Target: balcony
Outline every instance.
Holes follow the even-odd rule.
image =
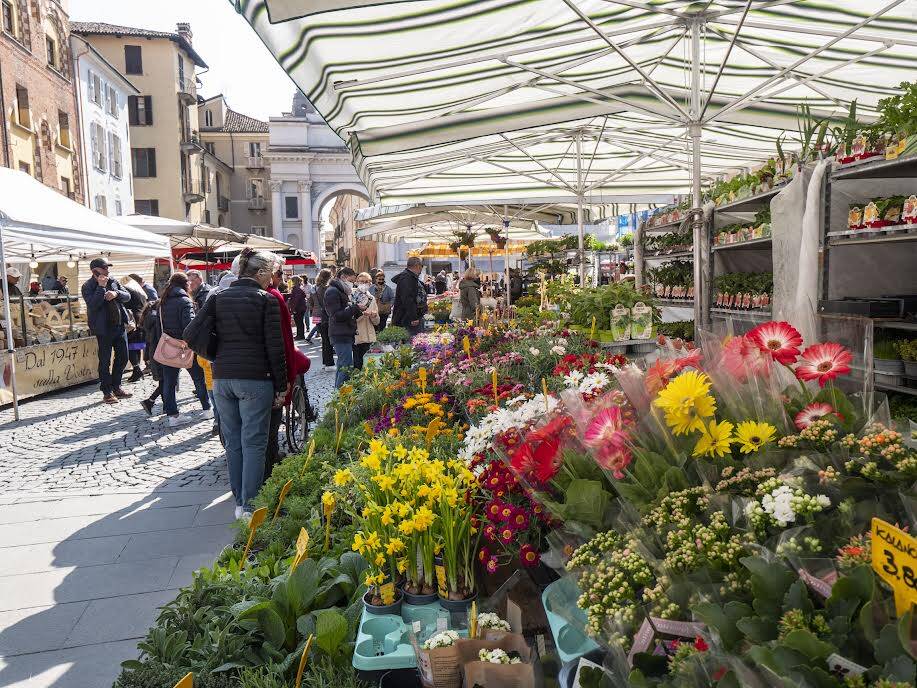
[[[229,200],[226,196],[220,195],[218,197],[218,207],[219,211],[224,211],[224,212],[229,210]]]
[[[248,200],[248,209],[256,211],[264,211],[266,207],[265,201],[264,197],[253,197]]]
[[[199,180],[192,180],[184,179],[182,186],[183,199],[185,203],[196,203],[204,201],[205,196],[203,183]]]
[[[251,169],[263,169],[264,167],[263,156],[248,156],[246,168]]]
[[[187,105],[193,105],[197,102],[196,85],[193,78],[185,77],[177,79],[177,89],[180,101]]]
[[[187,134],[183,134],[183,139],[180,144],[181,150],[190,154],[198,154],[202,153],[204,149],[197,131],[192,131]]]

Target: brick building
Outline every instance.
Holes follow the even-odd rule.
[[[26,172],[45,184],[83,203],[80,137],[70,51],[68,9],[66,0],[0,0],[0,107],[3,117],[0,145],[0,165]]]

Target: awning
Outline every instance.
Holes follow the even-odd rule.
[[[168,239],[150,232],[120,223],[73,201],[22,172],[0,167],[0,218],[5,256],[8,262],[35,260],[50,262],[103,254],[152,257],[169,256],[170,249]]]

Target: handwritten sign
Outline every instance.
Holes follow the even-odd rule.
[[[267,511],[266,507],[263,507],[256,510],[252,515],[249,525],[249,536],[245,547],[240,565],[240,570],[245,568],[249,552],[257,529],[265,520]]]
[[[17,392],[20,399],[51,391],[65,388],[93,380],[98,377],[98,352],[97,341],[95,337],[33,346],[18,349],[15,354],[16,382]],[[9,354],[1,354],[0,362],[0,404],[12,403],[12,390],[5,382],[8,377],[7,370],[10,364]]]
[[[293,480],[289,479],[282,487],[279,496],[278,502],[274,513],[272,519],[272,523],[278,517],[281,507],[287,495],[291,489],[293,484]]]
[[[174,688],[193,688],[193,674],[190,672],[178,681]]]
[[[872,566],[875,572],[893,589],[897,614],[901,616],[909,610],[912,605],[917,604],[917,540],[898,528],[878,518],[873,518],[871,530]]]

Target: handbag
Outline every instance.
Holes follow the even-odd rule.
[[[216,330],[216,302],[217,294],[212,294],[207,298],[201,311],[185,329],[183,335],[188,346],[198,355],[207,361],[214,362],[217,356],[218,342]]]
[[[154,360],[159,364],[175,368],[183,368],[188,369],[192,367],[194,363],[194,351],[189,347],[185,341],[173,337],[164,332],[162,325],[162,307],[160,307],[159,312],[161,335],[153,356]]]

